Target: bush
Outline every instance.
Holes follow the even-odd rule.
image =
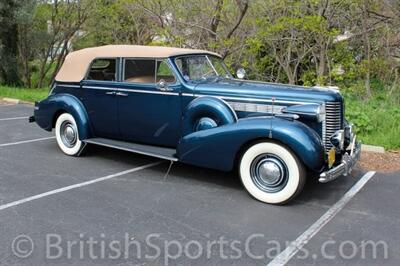
[[[396,95],[388,96],[386,91],[379,92],[373,95],[372,99],[364,99],[364,97],[358,89],[351,88],[343,91],[346,102],[346,118],[354,124],[356,133],[363,142],[367,144],[383,146],[387,149],[400,149],[400,110],[398,101],[399,97]]]

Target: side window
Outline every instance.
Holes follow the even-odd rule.
[[[86,79],[91,80],[111,81],[115,81],[116,79],[116,59],[95,59],[92,63]]]
[[[157,61],[157,72],[156,81],[157,83],[162,80],[163,80],[168,83],[171,84],[175,83],[176,81],[175,77],[171,69],[166,60],[161,60],[163,61]]]
[[[155,83],[155,72],[156,62],[155,60],[139,59],[126,59],[125,62],[124,81],[126,82],[145,83]]]
[[[229,74],[226,72],[229,72],[222,63],[221,59],[218,58],[214,56],[208,56],[208,57],[212,63],[218,75],[224,75],[224,77],[229,78],[230,78]]]

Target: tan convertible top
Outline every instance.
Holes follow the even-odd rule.
[[[63,64],[55,78],[56,81],[65,82],[79,82],[84,78],[89,67],[92,61],[96,58],[125,57],[150,58],[165,58],[173,56],[191,54],[203,54],[205,53],[219,56],[220,55],[208,51],[180,48],[153,46],[123,45],[109,45],[97,47],[88,48],[72,52],[67,55]]]

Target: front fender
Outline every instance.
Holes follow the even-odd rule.
[[[209,96],[205,96],[194,99],[190,102],[185,109],[183,119],[183,136],[185,136],[196,131],[196,124],[203,118],[207,118],[212,120],[211,124],[215,123],[216,126],[220,126],[237,122],[237,118],[236,114],[228,104],[221,99],[214,97]]]
[[[180,143],[178,144],[177,153],[179,160],[186,163],[225,171],[229,171],[233,169],[237,156],[241,151],[241,149],[253,141],[264,139],[269,139],[278,141],[289,147],[308,168],[319,173],[324,166],[324,151],[321,139],[316,132],[302,123],[297,121],[293,121],[271,116],[272,117],[263,117],[239,119],[236,123],[192,133],[182,138]]]
[[[35,106],[34,117],[35,115],[35,120],[39,126],[46,130],[51,131],[53,127],[53,123],[55,116],[61,114],[62,112],[66,112],[72,115],[76,121],[79,132],[79,139],[82,140],[92,137],[92,130],[91,130],[87,112],[84,106],[80,100],[76,97],[70,94],[55,94],[51,95],[43,101],[38,102]]]

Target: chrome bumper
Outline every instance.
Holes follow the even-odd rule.
[[[352,151],[343,155],[341,163],[335,167],[331,169],[320,174],[319,182],[324,183],[326,183],[336,179],[337,178],[343,175],[345,176],[349,174],[352,170],[355,164],[356,164],[360,157],[361,151],[361,142],[356,142],[354,146]]]

